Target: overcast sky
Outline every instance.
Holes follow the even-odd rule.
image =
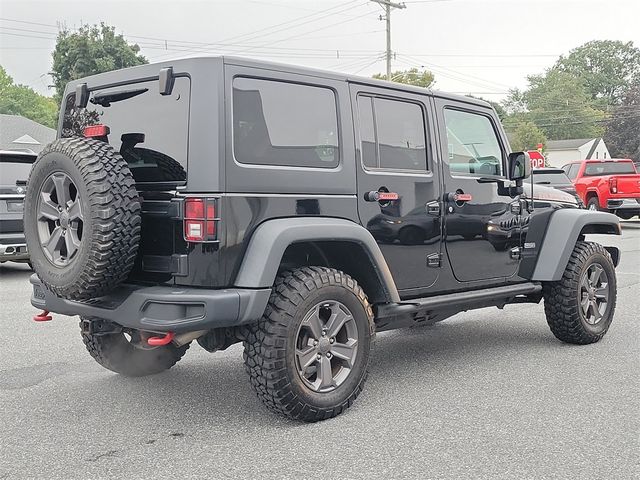
[[[187,56],[229,53],[366,75],[384,71],[385,33],[381,7],[367,0],[320,1],[304,0],[169,1],[155,0],[100,0],[64,1],[0,0],[0,63],[16,81],[49,95],[51,56],[58,24],[71,29],[83,24],[104,22],[112,25],[130,41],[140,44],[143,53],[151,62]],[[558,56],[585,42],[596,39],[631,41],[640,48],[640,0],[406,0],[406,8],[392,13],[392,45],[395,55],[393,69],[427,68],[435,73],[438,89],[461,93],[471,93],[491,99],[501,99],[509,88],[526,86],[526,75],[541,72],[552,64]]]

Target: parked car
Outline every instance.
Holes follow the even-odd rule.
[[[23,227],[23,216],[24,200],[29,172],[36,158],[35,153],[7,150],[0,150],[0,263],[8,261],[23,263],[30,262]]]
[[[541,204],[523,198],[523,182],[530,174],[530,160],[525,152],[509,153],[507,139],[494,110],[484,101],[401,84],[246,59],[219,57],[181,60],[105,73],[71,82],[64,91],[58,139],[45,148],[32,169],[26,200],[25,229],[34,267],[32,304],[44,310],[35,320],[48,320],[51,312],[81,316],[81,336],[91,356],[103,367],[128,376],[150,375],[168,369],[181,359],[193,341],[211,353],[243,341],[245,366],[254,390],[270,409],[299,420],[316,421],[334,417],[352,405],[365,383],[372,339],[375,332],[441,321],[459,312],[484,307],[544,300],[547,323],[558,340],[582,345],[599,341],[611,325],[615,309],[618,248],[584,241],[585,233],[621,234],[619,220],[614,215],[578,209],[571,195],[553,191],[568,202],[548,200]],[[382,228],[380,214],[389,226],[406,219],[425,233]]]
[[[605,160],[587,160],[570,163],[562,167],[574,184],[578,194],[589,210],[606,211],[614,213],[621,218],[628,219],[640,215],[640,177],[631,159],[607,159]]]
[[[536,185],[543,185],[570,194],[575,198],[579,205],[584,206],[582,200],[578,194],[573,183],[566,174],[564,170],[559,168],[541,168],[537,169],[533,169],[530,179],[528,179],[526,183],[532,182]]]

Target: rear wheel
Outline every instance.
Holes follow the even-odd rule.
[[[604,211],[600,206],[598,197],[592,197],[588,199],[587,206],[586,206],[588,210],[595,211]]]
[[[543,286],[545,311],[548,324],[553,334],[562,341],[575,344],[586,344],[598,342],[607,332],[614,316],[616,300],[616,283],[615,268],[610,255],[600,244],[589,242],[577,242],[561,280],[556,282],[548,282]]]
[[[184,355],[189,347],[189,344],[178,347],[172,344],[155,347],[148,346],[141,332],[132,330],[106,334],[92,334],[87,332],[82,323],[93,321],[83,317],[80,322],[82,339],[90,355],[102,366],[107,369],[126,376],[137,377],[157,374],[170,368],[178,362]]]
[[[373,326],[373,314],[364,292],[352,278],[338,270],[318,267],[306,267],[287,272],[278,277],[270,300],[262,320],[251,328],[246,337],[244,359],[251,383],[261,400],[272,410],[298,420],[313,422],[333,417],[341,413],[351,405],[362,389],[366,378]]]

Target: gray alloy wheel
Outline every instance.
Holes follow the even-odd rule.
[[[296,338],[296,364],[298,373],[306,386],[315,392],[329,392],[337,388],[347,379],[355,362],[358,351],[358,330],[357,325],[349,309],[341,303],[336,301],[320,303],[311,308],[299,326]]]
[[[44,181],[39,191],[37,209],[37,228],[40,244],[47,259],[55,266],[63,267],[73,260],[81,245],[84,221],[80,201],[80,197],[77,187],[69,175],[63,172],[54,172]]]
[[[610,292],[609,283],[607,275],[603,268],[599,264],[595,263],[589,266],[583,274],[580,283],[580,311],[582,316],[587,323],[594,325],[601,321],[607,308]]]

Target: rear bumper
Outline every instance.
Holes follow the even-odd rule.
[[[612,198],[607,200],[607,208],[611,210],[637,211],[640,212],[640,199],[632,198]]]
[[[23,234],[4,234],[0,236],[0,262],[11,261],[29,261],[29,256],[25,239]]]
[[[106,319],[124,327],[154,332],[173,332],[178,333],[238,325],[255,322],[262,316],[272,289],[228,289],[218,290],[169,286],[154,286],[122,285],[107,296],[83,301],[74,301],[61,298],[48,291],[34,273],[30,279],[33,289],[31,302],[34,307],[52,312],[71,316],[76,315]]]

